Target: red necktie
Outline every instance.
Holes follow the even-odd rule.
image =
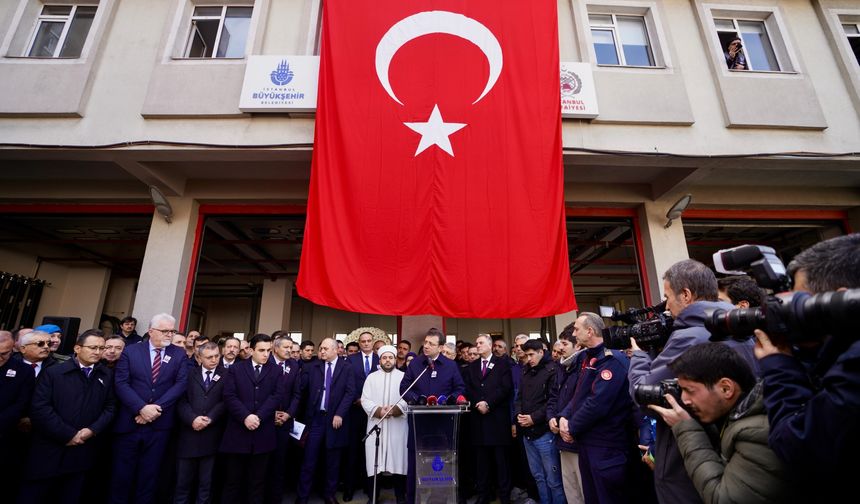
[[[482,376],[483,378],[486,374],[487,370],[487,360],[482,360]]]
[[[154,384],[157,380],[160,371],[161,363],[161,349],[157,348],[153,350],[156,352],[155,356],[153,360],[152,369],[152,381]]]

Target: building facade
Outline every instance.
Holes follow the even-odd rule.
[[[216,335],[285,329],[306,340],[344,334],[359,326],[376,326],[410,339],[431,324],[443,324],[449,334],[472,340],[477,333],[556,332],[574,317],[564,313],[548,320],[465,320],[344,313],[311,304],[294,293],[313,148],[314,113],[247,113],[238,108],[248,57],[255,55],[311,55],[318,54],[321,0],[6,0],[0,3],[0,271],[42,286],[37,305],[26,312],[27,289],[7,304],[7,327],[48,316],[80,317],[81,329],[130,314],[143,321],[162,311],[177,315],[183,327]],[[774,246],[786,260],[810,243],[860,227],[860,5],[854,0],[558,0],[560,60],[590,64],[600,112],[592,119],[563,119],[565,190],[572,280],[580,309],[596,310],[598,304],[624,308],[657,302],[662,297],[661,273],[677,260],[691,256],[707,262],[715,250],[753,241]],[[693,197],[682,218],[667,226],[666,212],[686,193]],[[742,43],[743,67],[729,68],[728,46],[736,36]]]

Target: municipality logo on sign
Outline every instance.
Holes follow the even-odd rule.
[[[274,71],[270,72],[270,78],[273,84],[279,86],[283,86],[291,82],[294,76],[294,72],[290,68],[287,60],[282,60]]]

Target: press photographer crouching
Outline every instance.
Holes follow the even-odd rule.
[[[719,342],[693,346],[668,365],[677,378],[681,401],[687,409],[681,406],[673,393],[664,395],[669,407],[649,405],[670,426],[688,474],[702,499],[707,503],[726,502],[742,503],[791,502],[794,497],[793,489],[784,465],[768,445],[768,424],[762,397],[762,383],[757,383],[750,367],[735,351]],[[712,444],[709,429],[718,433],[720,442],[716,447]]]
[[[789,264],[788,271],[794,279],[794,290],[818,294],[837,291],[834,295],[825,295],[816,300],[820,308],[814,313],[825,320],[815,327],[837,327],[821,337],[813,327],[804,331],[806,338],[794,344],[771,331],[771,338],[761,330],[755,330],[757,341],[755,351],[764,377],[764,401],[771,427],[769,441],[772,448],[804,485],[803,491],[809,502],[839,502],[855,492],[857,460],[860,448],[860,328],[860,266],[860,234],[855,233],[821,242],[802,252]]]
[[[715,275],[708,267],[697,261],[689,259],[673,264],[663,276],[667,307],[674,319],[672,330],[662,350],[653,359],[636,344],[635,340],[631,340],[633,351],[628,377],[631,385],[631,396],[638,385],[654,385],[675,376],[667,365],[693,346],[708,342],[710,335],[704,324],[706,310],[721,309],[731,310],[734,306],[717,300],[718,289]],[[674,439],[668,426],[658,419],[653,455],[654,465],[655,490],[661,504],[687,504],[702,501],[688,476]],[[753,367],[754,361],[752,340],[743,342],[729,341],[725,342]]]

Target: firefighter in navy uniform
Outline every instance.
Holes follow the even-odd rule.
[[[626,473],[629,451],[633,441],[630,435],[631,416],[633,409],[633,403],[628,391],[629,386],[627,376],[629,361],[622,352],[608,349],[604,346],[602,335],[604,325],[602,319],[594,313],[584,312],[576,319],[574,332],[577,342],[586,349],[578,354],[573,364],[576,374],[568,379],[576,379],[572,400],[560,410],[559,433],[566,442],[576,441],[580,447],[579,462],[585,501],[591,503],[627,503],[630,499],[625,490],[627,486]]]

